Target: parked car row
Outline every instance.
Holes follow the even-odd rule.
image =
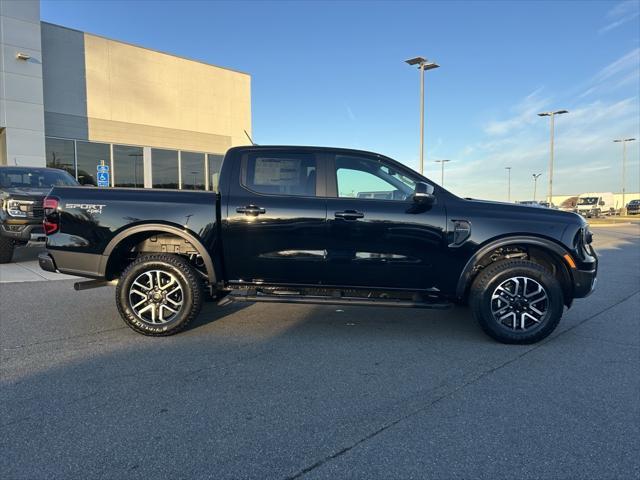
[[[623,209],[615,203],[615,195],[611,192],[588,192],[579,195],[567,198],[558,206],[545,201],[521,201],[516,203],[522,205],[540,208],[549,208],[578,213],[584,217],[589,218],[611,215],[617,215],[621,214]],[[640,199],[635,199],[626,204],[626,213],[630,215],[640,214]]]

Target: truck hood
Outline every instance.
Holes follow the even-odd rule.
[[[44,198],[48,193],[51,189],[50,187],[44,188],[30,188],[14,187],[9,188],[4,188],[0,189],[6,196],[13,197],[29,197]]]
[[[476,208],[484,209],[505,215],[511,215],[521,217],[532,217],[565,223],[576,223],[580,224],[584,223],[584,219],[579,215],[573,212],[554,209],[543,207],[535,207],[517,204],[485,200],[465,199]]]

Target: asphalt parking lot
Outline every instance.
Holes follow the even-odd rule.
[[[113,299],[113,287],[74,293],[71,280],[0,284],[1,399],[0,472],[3,479],[241,478],[304,479],[337,478],[554,478],[630,479],[640,477],[640,225],[594,227],[596,246],[601,256],[598,290],[591,297],[577,301],[550,339],[533,346],[505,346],[489,340],[472,321],[465,307],[442,312],[402,309],[260,304],[223,307],[208,303],[194,327],[171,338],[147,338],[136,334],[121,323]]]

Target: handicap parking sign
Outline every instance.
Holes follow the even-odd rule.
[[[109,166],[107,165],[99,164],[101,165],[97,165],[97,173],[100,174],[100,173],[104,173],[108,174],[109,172]]]
[[[108,171],[106,172],[98,172],[97,175],[97,179],[98,187],[108,187],[109,185],[109,175]]]

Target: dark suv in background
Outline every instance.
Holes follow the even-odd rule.
[[[640,214],[640,200],[636,199],[630,201],[627,205],[627,214],[629,215],[633,215]]]
[[[0,263],[10,263],[16,245],[25,245],[31,242],[44,242],[46,238],[42,225],[43,217],[43,202],[44,198],[53,186],[75,186],[79,183],[68,173],[58,169],[12,166],[1,166],[0,171]]]

